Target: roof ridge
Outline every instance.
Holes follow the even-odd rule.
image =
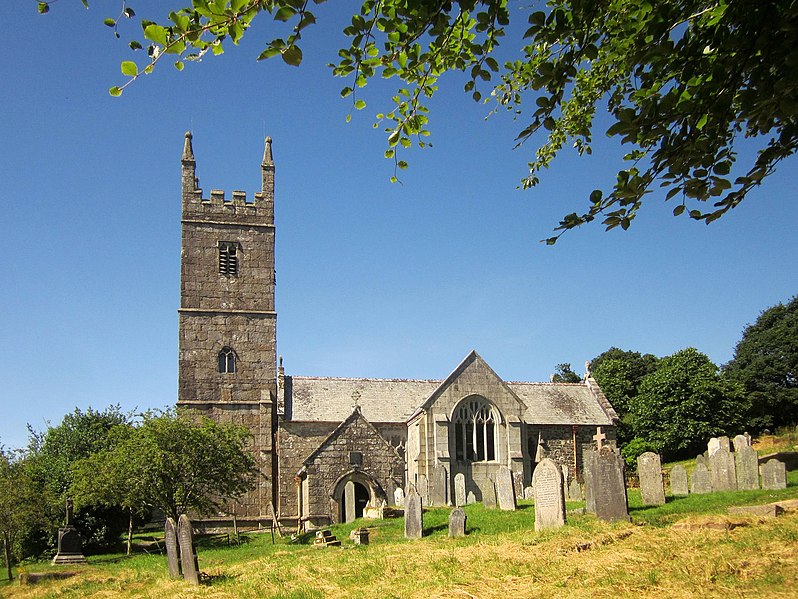
[[[285,375],[290,377],[293,379],[316,380],[347,381],[364,381],[387,382],[413,382],[436,383],[440,383],[441,379],[423,379],[401,378],[360,377],[343,377],[300,375]]]

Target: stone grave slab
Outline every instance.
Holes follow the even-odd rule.
[[[583,499],[581,486],[577,479],[573,478],[568,487],[568,496],[569,500],[574,501],[580,501]]]
[[[564,525],[566,520],[565,509],[564,486],[562,472],[557,463],[549,458],[545,458],[537,464],[533,474],[533,480],[535,515],[535,530],[537,531],[549,528],[558,528]]]
[[[741,444],[734,454],[737,485],[737,490],[756,490],[760,488],[759,479],[759,471],[758,454],[754,448],[746,444]],[[734,439],[742,438],[745,441],[745,436],[739,435]]]
[[[424,505],[428,505],[429,501],[429,486],[427,477],[422,474],[418,476],[416,490],[420,497],[424,503]]]
[[[415,489],[411,486],[405,496],[404,523],[404,527],[405,537],[411,539],[418,539],[422,537],[423,531],[423,526],[422,497],[417,493]]]
[[[394,505],[398,507],[404,507],[404,491],[401,487],[397,487],[394,492]]]
[[[592,450],[584,451],[583,464],[583,478],[585,485],[584,491],[586,505],[584,510],[588,513],[595,513],[595,497],[593,479],[593,473],[595,469],[595,462],[598,454]]]
[[[478,502],[475,495],[474,492],[469,490],[467,493],[466,498],[466,505],[470,505]]]
[[[465,536],[467,518],[463,509],[459,506],[451,511],[449,519],[449,537],[460,537]]]
[[[454,486],[455,504],[458,508],[466,504],[467,497],[466,496],[466,488],[465,477],[463,473],[457,473],[454,478]]]
[[[732,491],[737,490],[735,460],[733,455],[728,448],[728,437],[720,437],[721,440],[726,439],[726,443],[721,445],[715,452],[710,455],[710,471],[712,490],[716,492],[721,491]]]
[[[171,578],[180,578],[182,573],[180,559],[177,535],[177,527],[173,518],[169,517],[166,520],[164,530],[164,541],[166,548],[168,570]]]
[[[762,488],[771,490],[782,489],[786,488],[786,467],[784,463],[775,459],[770,459],[761,466],[762,482]]]
[[[685,496],[689,494],[689,488],[687,470],[681,465],[676,465],[671,469],[670,476],[670,491],[672,496]]]
[[[696,466],[692,474],[690,482],[691,483],[690,492],[694,494],[703,494],[710,493],[712,490],[711,480],[709,471],[704,461],[697,461]]]
[[[532,500],[534,497],[534,491],[532,486],[531,485],[526,487],[523,490],[523,498],[526,500]]]
[[[444,506],[448,504],[448,473],[444,465],[438,464],[433,467],[431,479],[429,481],[429,501],[428,505],[437,506]]]
[[[665,498],[660,456],[652,452],[645,452],[638,457],[637,462],[637,467],[643,505],[665,505]]]
[[[518,472],[512,471],[514,487],[514,492],[516,499],[522,497],[524,476],[523,472]]]
[[[179,546],[183,576],[186,581],[194,585],[199,585],[199,577],[200,573],[198,565],[198,560],[194,541],[192,523],[186,514],[182,514],[178,521],[177,534]]]
[[[345,483],[344,489],[345,523],[353,522],[356,518],[356,508],[355,489],[354,482],[350,480]]]
[[[750,447],[750,437],[746,437],[745,435],[736,435],[732,440],[734,448],[734,452],[736,453],[740,452],[741,448],[746,447]]]
[[[624,474],[624,462],[620,455],[610,447],[604,445],[598,453],[593,465],[592,477],[596,516],[600,519],[607,521],[629,520],[628,507]]]
[[[481,489],[482,493],[482,502],[485,508],[490,509],[495,509],[497,506],[497,497],[496,490],[493,480],[488,479]]]
[[[513,481],[513,477],[510,469],[505,466],[501,466],[497,474],[496,481],[496,492],[499,509],[506,511],[513,511],[517,508],[515,490]]]

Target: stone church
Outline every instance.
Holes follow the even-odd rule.
[[[465,476],[466,490],[478,501],[493,490],[493,480],[501,465],[511,469],[518,489],[529,484],[537,460],[552,457],[573,472],[581,469],[583,452],[591,448],[597,427],[602,427],[612,442],[617,415],[588,371],[582,383],[505,382],[474,350],[440,380],[311,377],[287,375],[277,352],[277,315],[275,305],[275,230],[274,165],[271,139],[267,137],[261,166],[262,189],[249,199],[244,192],[212,190],[206,197],[199,185],[190,132],[186,134],[182,158],[182,229],[178,407],[199,412],[220,421],[246,426],[252,433],[251,448],[260,470],[256,489],[231,506],[240,521],[254,523],[270,520],[272,507],[280,521],[314,527],[372,513],[395,503],[396,490],[413,484],[429,506],[453,503],[453,481],[458,472]]]

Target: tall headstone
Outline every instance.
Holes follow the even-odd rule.
[[[164,530],[164,541],[166,548],[168,570],[171,578],[180,578],[182,573],[181,569],[179,548],[178,544],[176,523],[173,518],[169,517],[166,520]]]
[[[429,482],[429,505],[434,506],[444,506],[449,503],[448,492],[448,473],[444,465],[438,464],[433,467],[431,479]]]
[[[721,441],[726,440],[725,444],[722,441],[720,447],[709,456],[712,491],[733,491],[737,489],[735,462],[733,454],[728,449],[728,437],[720,437]]]
[[[762,488],[771,490],[782,489],[786,488],[786,467],[784,463],[774,458],[764,463],[761,468],[762,478]]]
[[[449,519],[449,537],[460,537],[465,536],[467,518],[463,509],[458,506],[451,511]]]
[[[73,524],[73,503],[72,499],[67,499],[65,509],[65,526],[58,529],[58,539],[57,552],[52,561],[52,565],[57,565],[83,563],[87,561],[82,552],[82,540],[80,534]]]
[[[587,513],[595,513],[595,497],[593,479],[593,473],[595,469],[595,463],[598,453],[592,450],[584,451],[583,474],[583,479],[585,483],[585,500],[586,504],[585,509]]]
[[[572,501],[580,501],[583,499],[581,486],[577,479],[573,478],[570,483],[568,487],[568,499]]]
[[[596,516],[600,519],[607,521],[629,520],[628,508],[624,472],[624,465],[622,457],[609,446],[603,446],[598,454],[593,465],[592,477]]]
[[[672,496],[684,496],[688,495],[689,491],[688,477],[686,469],[681,465],[676,465],[671,469],[670,476],[670,491]]]
[[[759,481],[759,473],[758,454],[754,448],[744,443],[739,445],[739,449],[735,451],[734,456],[738,490],[756,490],[760,488]],[[745,440],[745,436],[739,435],[735,437],[735,441],[739,438]]]
[[[497,497],[495,484],[492,480],[488,479],[482,487],[482,502],[484,507],[488,509],[495,509],[497,506]]]
[[[428,478],[422,474],[418,476],[416,490],[425,505],[429,505],[429,489]]]
[[[744,435],[736,435],[732,440],[734,448],[734,453],[739,453],[743,447],[750,447],[750,436],[748,437]]]
[[[665,505],[665,498],[660,456],[652,452],[645,452],[638,457],[637,462],[637,468],[643,505]]]
[[[514,486],[514,491],[516,499],[517,499],[523,496],[523,492],[524,472],[517,472],[513,471],[512,473]]]
[[[712,489],[709,470],[703,460],[701,461],[696,460],[696,465],[691,478],[691,485],[690,492],[694,494],[703,494],[710,493]]]
[[[513,511],[517,508],[514,483],[511,471],[505,466],[501,466],[497,474],[496,481],[496,491],[498,504],[500,509],[506,511]]]
[[[463,473],[457,473],[454,478],[455,504],[458,507],[465,505],[467,499],[466,494],[465,477]]]
[[[565,524],[565,511],[564,482],[561,470],[555,461],[549,458],[544,458],[536,467],[533,474],[533,480],[535,515],[535,530],[537,531],[549,528],[559,528]]]
[[[353,522],[356,518],[356,498],[354,482],[350,480],[345,483],[344,490],[345,522],[348,523]]]
[[[422,538],[423,530],[422,498],[411,485],[405,496],[404,521],[404,527],[405,537],[409,539],[417,539]]]
[[[178,528],[177,532],[183,575],[185,580],[194,585],[199,585],[199,573],[198,560],[193,535],[192,523],[186,514],[182,514],[178,520]]]
[[[398,507],[404,507],[404,491],[401,487],[397,487],[394,492],[394,505]]]

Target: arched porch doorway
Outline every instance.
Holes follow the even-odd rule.
[[[342,523],[350,522],[357,518],[363,517],[366,508],[378,506],[385,497],[385,492],[376,480],[361,471],[355,471],[338,478],[331,494],[332,506],[332,514],[337,522]]]

